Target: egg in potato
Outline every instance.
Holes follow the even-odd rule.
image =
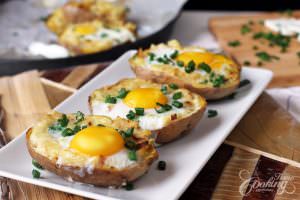
[[[113,3],[109,1],[105,0],[80,0],[82,1],[71,0],[61,7],[54,10],[52,14],[48,18],[46,22],[47,27],[53,32],[59,35],[65,30],[68,25],[92,21],[97,20],[107,25],[114,26],[118,26],[126,23],[127,13],[127,8],[123,5],[119,3]]]
[[[178,88],[176,84],[165,85],[154,83],[140,79],[134,78],[136,79],[124,79],[113,85],[101,88],[93,92],[89,98],[89,103],[91,111],[94,115],[103,115],[108,116],[114,119],[119,117],[137,121],[142,129],[152,131],[152,133],[157,134],[156,141],[158,143],[164,143],[172,141],[191,128],[199,121],[206,107],[206,100],[200,96],[185,89]]]
[[[200,47],[191,46],[183,47],[177,40],[173,40],[165,44],[152,45],[149,49],[144,50],[140,49],[136,54],[131,57],[129,61],[133,70],[138,77],[160,83],[164,83],[167,84],[173,82],[192,91],[204,96],[207,99],[218,99],[226,96],[232,93],[237,87],[240,81],[240,67],[231,59],[223,55],[210,52]]]
[[[88,54],[106,50],[111,48],[117,45],[122,44],[128,42],[132,42],[136,40],[135,33],[135,27],[132,27],[131,24],[126,24],[123,26],[107,27],[102,23],[98,21],[91,21],[93,22],[88,22],[71,25],[69,25],[63,33],[59,37],[59,43],[69,49],[71,53],[76,54]]]
[[[127,182],[131,182],[145,173],[153,161],[157,159],[158,155],[153,146],[153,140],[150,132],[139,128],[136,122],[118,118],[113,120],[104,116],[85,116],[80,112],[67,115],[55,112],[48,115],[27,132],[27,146],[32,157],[46,169],[66,178],[86,183],[102,186],[119,186]]]

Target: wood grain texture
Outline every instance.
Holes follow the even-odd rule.
[[[295,120],[290,114],[281,107],[267,94],[263,93],[260,97],[247,113],[228,137],[226,141],[230,144],[240,148],[243,148],[247,150],[256,149],[269,154],[273,154],[278,157],[282,157],[298,163],[300,162],[300,123]]]
[[[0,78],[0,94],[2,98],[2,103],[5,113],[4,127],[8,137],[8,139],[12,139],[39,119],[43,115],[48,112],[51,108],[47,98],[47,95],[40,80],[39,73],[36,71],[29,71],[31,72],[26,72],[13,77],[6,77]],[[13,199],[24,199],[37,200],[44,199],[42,200],[63,199],[83,199],[72,195],[24,183],[12,180],[9,180],[9,184],[13,192]],[[62,95],[64,91],[59,93],[57,88],[57,92],[53,96],[58,94]]]
[[[264,25],[260,24],[260,21],[266,19],[282,17],[286,17],[288,16],[278,13],[262,13],[262,14],[239,16],[232,16],[214,17],[210,19],[209,24],[210,29],[216,38],[221,47],[241,65],[246,61],[250,62],[252,66],[257,66],[260,59],[254,54],[259,51],[265,51],[272,55],[280,57],[280,60],[274,60],[271,62],[263,62],[263,68],[271,69],[274,73],[274,78],[269,86],[272,87],[280,86],[280,87],[300,85],[300,60],[296,53],[300,50],[300,44],[294,37],[286,53],[280,53],[280,48],[275,46],[270,47],[268,42],[265,40],[253,40],[253,34],[261,31],[270,32]],[[255,25],[249,25],[252,31],[246,34],[241,34],[241,28],[244,24],[248,24],[250,20],[253,21]],[[242,45],[235,47],[228,46],[228,42],[236,40],[240,41]],[[300,17],[300,11],[294,12],[293,13],[295,17]],[[257,50],[253,49],[253,46],[258,46]]]

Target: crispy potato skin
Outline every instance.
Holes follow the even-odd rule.
[[[211,87],[201,88],[197,88],[188,83],[185,82],[178,78],[174,76],[170,76],[163,72],[154,71],[147,69],[144,67],[137,66],[135,65],[131,62],[131,67],[135,74],[140,78],[151,81],[163,84],[170,83],[174,83],[181,87],[185,88],[191,91],[200,95],[201,95],[208,100],[214,100],[219,99],[225,97],[229,95],[235,91],[239,84],[240,76],[238,79],[235,83],[228,87],[223,87],[215,88]]]
[[[93,185],[106,187],[111,186],[120,186],[124,183],[134,181],[147,172],[150,166],[158,157],[158,152],[151,147],[147,148],[152,148],[151,155],[137,165],[122,170],[110,169],[95,168],[92,174],[90,174],[85,171],[84,176],[80,176],[74,171],[82,169],[77,167],[61,165],[60,167],[56,165],[57,158],[56,160],[52,160],[40,154],[35,151],[33,146],[30,142],[30,136],[32,129],[29,129],[26,134],[26,141],[28,150],[32,158],[35,160],[47,170],[67,179],[72,179],[72,180]]]

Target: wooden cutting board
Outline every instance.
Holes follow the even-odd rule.
[[[267,41],[262,39],[254,40],[253,37],[254,34],[261,31],[266,32],[271,32],[261,24],[261,21],[267,19],[283,17],[289,17],[285,14],[281,13],[261,13],[261,14],[214,17],[209,20],[209,27],[223,50],[231,56],[241,65],[243,65],[245,61],[249,61],[251,66],[258,66],[260,59],[255,54],[262,51],[266,52],[272,55],[278,56],[281,60],[273,60],[270,62],[263,62],[261,67],[269,69],[274,72],[274,78],[269,87],[274,87],[281,86],[279,87],[300,85],[300,58],[296,55],[300,50],[300,43],[294,37],[291,41],[290,46],[285,53],[280,53],[281,49],[276,46],[271,47]],[[249,33],[241,34],[241,27],[246,24],[251,30]],[[241,45],[234,47],[228,45],[228,43],[236,40],[240,41]],[[300,18],[300,11],[294,11],[293,14],[294,17]],[[258,49],[254,49],[255,45]]]

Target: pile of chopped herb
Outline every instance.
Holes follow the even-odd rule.
[[[267,32],[269,33],[262,32],[258,32],[253,35],[253,39],[264,39],[268,41],[269,43],[269,45],[277,46],[280,47],[282,52],[285,52],[288,47],[290,46],[291,36],[286,36],[279,34],[281,33],[277,33]]]
[[[261,51],[262,52],[257,52],[256,55],[260,60],[269,62],[273,60],[279,60],[280,58],[276,56],[268,54],[267,52]]]

